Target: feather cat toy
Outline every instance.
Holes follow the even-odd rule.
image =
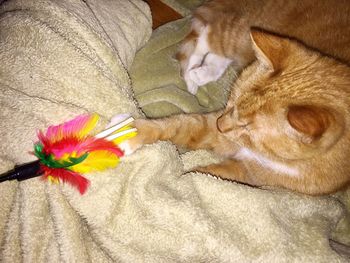
[[[123,156],[123,152],[118,146],[119,143],[136,135],[136,129],[130,126],[134,119],[132,117],[124,119],[112,126],[94,136],[88,134],[96,127],[99,117],[95,114],[90,115],[81,115],[72,120],[56,126],[50,126],[45,133],[39,130],[38,137],[39,141],[34,144],[34,154],[39,160],[19,166],[13,170],[8,172],[0,177],[0,182],[17,179],[19,181],[43,175],[43,178],[55,183],[66,182],[77,188],[81,194],[84,194],[89,185],[89,181],[82,174],[114,167],[119,163],[119,158]]]

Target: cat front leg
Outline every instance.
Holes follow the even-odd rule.
[[[260,184],[252,178],[249,175],[248,170],[244,165],[243,163],[238,160],[231,159],[227,159],[220,163],[214,164],[212,164],[207,166],[199,167],[194,168],[193,171],[210,174],[226,180],[235,181],[242,183],[247,184],[254,186],[260,186]]]
[[[315,180],[314,176],[309,177],[305,176],[292,177],[287,175],[268,170],[259,165],[253,165],[250,163],[245,163],[239,160],[231,159],[227,159],[220,163],[201,167],[196,167],[190,171],[205,173],[227,180],[234,181],[254,186],[261,186],[280,187],[291,190],[310,195],[320,195],[333,193],[337,188],[326,183]]]
[[[217,118],[223,113],[220,111],[207,114],[185,114],[175,115],[167,118],[159,119],[141,119],[135,120],[134,126],[138,129],[138,135],[131,139],[121,144],[120,145],[126,154],[130,154],[142,146],[142,145],[149,144],[156,142],[157,140],[170,141],[179,146],[189,149],[208,149],[220,152],[222,151],[222,145],[227,145],[232,144],[217,130]]]

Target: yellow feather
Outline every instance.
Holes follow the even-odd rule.
[[[50,175],[47,177],[47,178],[49,182],[55,184],[59,184],[59,179]]]
[[[113,140],[114,143],[118,145],[119,144],[123,141],[124,141],[133,137],[137,135],[137,132],[132,132],[127,134],[126,134]]]
[[[89,120],[82,129],[78,132],[77,136],[80,138],[82,138],[86,135],[93,129],[94,129],[99,119],[99,116],[95,113],[93,114],[92,114]]]
[[[119,157],[115,155],[108,151],[96,151],[89,153],[88,157],[81,163],[78,164],[72,167],[71,166],[71,170],[82,174],[87,173],[94,171],[101,171],[105,169],[115,167],[119,162]]]
[[[124,135],[113,140],[114,143],[118,145],[119,144],[124,141],[133,137],[137,135],[137,132],[131,132],[129,133]],[[114,132],[113,134],[115,134],[122,131],[132,129],[130,128],[134,128],[130,125],[127,125],[123,127]]]

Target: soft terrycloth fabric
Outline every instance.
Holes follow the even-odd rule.
[[[115,114],[127,112],[139,117],[139,112],[134,102],[127,70],[133,60],[136,51],[149,39],[151,32],[151,16],[149,8],[143,1],[137,0],[57,0],[13,1],[9,0],[2,3],[0,11],[0,153],[0,169],[3,173],[18,164],[32,160],[33,156],[27,153],[32,150],[37,130],[68,120],[81,113],[96,112],[101,116],[104,124]],[[57,186],[47,185],[38,178],[18,184],[14,181],[0,184],[0,227],[1,247],[0,258],[2,262],[60,262],[99,262],[98,259],[111,260],[109,254],[103,251],[106,241],[95,241],[88,229],[102,233],[86,222],[88,216],[80,213],[81,208],[73,208],[72,199],[83,199],[74,192],[61,193]],[[86,206],[102,218],[107,215],[98,210],[113,212],[108,207],[108,201],[99,200],[96,195]],[[107,180],[116,171],[109,171],[105,174],[96,175],[96,180]],[[114,196],[106,190],[105,195],[114,206]],[[108,184],[115,190],[118,183]],[[123,178],[119,173],[112,180]],[[92,183],[92,188],[96,187],[96,183]],[[97,219],[93,224],[99,224]]]
[[[42,181],[38,178],[19,183],[15,181],[0,184],[0,214],[1,262],[205,262],[349,262],[346,258],[339,255],[330,248],[328,240],[340,219],[343,224],[337,230],[342,234],[347,228],[348,220],[345,208],[337,196],[310,197],[275,189],[259,189],[216,179],[207,175],[185,172],[195,166],[218,161],[218,157],[212,155],[205,151],[189,152],[180,156],[174,146],[166,142],[161,142],[146,146],[130,156],[124,158],[118,167],[104,172],[87,175],[92,185],[83,197],[68,185],[53,185]],[[36,129],[63,122],[81,113],[96,112],[101,115],[104,124],[115,114],[128,112],[139,118],[140,113],[133,99],[127,70],[132,63],[135,51],[143,45],[150,35],[150,12],[144,2],[135,0],[86,0],[28,1],[8,0],[0,8],[0,112],[1,116],[0,135],[0,172],[5,172],[17,163],[22,163],[34,159],[27,152],[32,150]]]

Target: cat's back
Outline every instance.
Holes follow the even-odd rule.
[[[212,45],[224,55],[229,56],[229,52],[237,52],[237,49],[243,49],[249,43],[249,28],[256,27],[278,34],[295,38],[307,45],[324,53],[346,62],[350,63],[350,0],[324,0],[320,1],[314,0],[247,0],[243,1],[221,0],[214,0],[206,3],[195,11],[194,16],[208,24],[212,27],[211,39]]]

